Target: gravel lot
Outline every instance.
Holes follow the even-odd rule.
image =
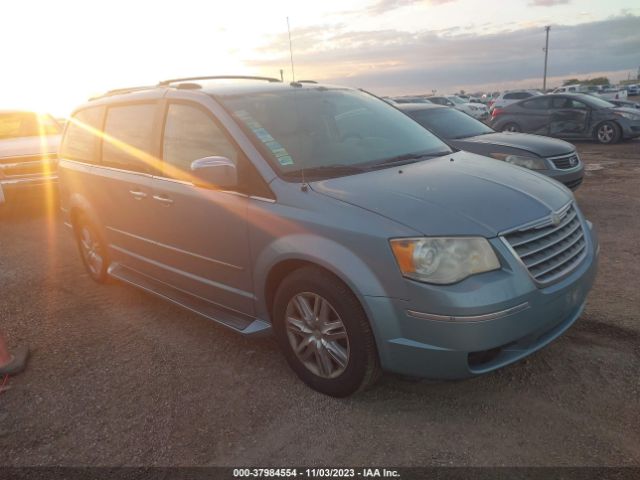
[[[271,338],[248,339],[123,284],[97,285],[84,272],[70,234],[60,221],[35,207],[0,219],[0,327],[8,334],[11,346],[27,343],[33,352],[28,371],[10,380],[11,389],[0,395],[0,464],[5,465],[355,465],[640,465],[640,262],[640,140],[609,147],[586,143],[577,145],[590,171],[577,196],[582,209],[599,230],[602,248],[599,275],[584,315],[561,339],[528,359],[500,371],[469,381],[430,383],[386,375],[375,388],[352,398],[337,400],[314,393],[293,376]]]

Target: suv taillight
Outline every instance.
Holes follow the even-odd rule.
[[[494,118],[504,113],[504,109],[498,108],[494,108],[492,111],[492,118]]]

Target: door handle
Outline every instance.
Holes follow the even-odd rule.
[[[153,199],[160,202],[166,206],[169,206],[175,202],[170,198],[162,195],[155,195],[154,194]]]
[[[147,194],[141,191],[134,190],[130,190],[129,192],[136,200],[140,200],[146,198],[147,196]]]

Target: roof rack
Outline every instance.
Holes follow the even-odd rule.
[[[313,84],[317,84],[318,82],[314,80],[298,80],[297,83],[304,83]]]
[[[262,80],[270,82],[274,82],[281,83],[280,79],[273,77],[252,76],[234,75],[224,75],[220,76],[208,76],[190,77],[171,79],[162,81],[158,83],[158,86],[167,86],[173,83],[184,82],[196,80],[228,79]]]

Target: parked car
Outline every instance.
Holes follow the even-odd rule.
[[[636,84],[631,84],[633,85],[628,85],[627,84],[626,89],[628,96],[636,96],[640,95],[640,86]]]
[[[541,95],[541,93],[535,90],[514,90],[510,91],[504,92],[494,99],[490,107],[489,107],[491,111],[494,108],[503,108],[506,106],[516,102],[522,100],[535,96]]]
[[[577,189],[583,180],[584,167],[574,146],[562,140],[522,133],[497,132],[485,124],[451,108],[435,105],[408,104],[398,107],[416,121],[452,146],[458,149],[490,157],[539,172],[561,182],[571,189]]]
[[[485,119],[489,118],[489,111],[486,105],[479,103],[469,103],[454,95],[449,95],[445,96],[435,96],[427,97],[430,103],[452,107],[457,109],[477,119]]]
[[[462,151],[456,151],[397,109],[364,91],[319,84],[283,83],[276,79],[207,78],[168,80],[158,86],[108,94],[78,107],[67,126],[60,153],[61,199],[64,219],[72,228],[88,275],[98,283],[114,276],[246,335],[274,331],[290,366],[309,387],[330,395],[345,396],[374,382],[380,370],[436,378],[469,378],[503,367],[541,349],[566,331],[579,317],[595,277],[598,243],[591,224],[584,218],[570,191],[555,181],[525,169]]]
[[[575,84],[577,85],[565,86],[556,88],[552,93],[572,93],[595,94],[606,100],[625,100],[627,97],[627,91],[624,89],[620,89],[607,85],[585,85]]]
[[[414,103],[431,103],[428,98],[420,96],[402,96],[398,97],[393,97],[390,99],[397,104]]]
[[[51,116],[27,111],[0,111],[0,204],[18,202],[23,195],[30,195],[51,185],[57,181],[56,167],[58,145],[60,137],[60,127]]]
[[[464,94],[458,94],[456,96],[469,103],[482,103],[480,98],[475,96],[472,96]]]
[[[640,136],[640,112],[634,109],[618,107],[602,99],[587,94],[549,94],[518,102],[501,109],[497,108],[493,110],[490,124],[495,130],[503,131],[532,133],[570,139],[593,139],[604,144],[612,144],[622,139],[634,138]]]

